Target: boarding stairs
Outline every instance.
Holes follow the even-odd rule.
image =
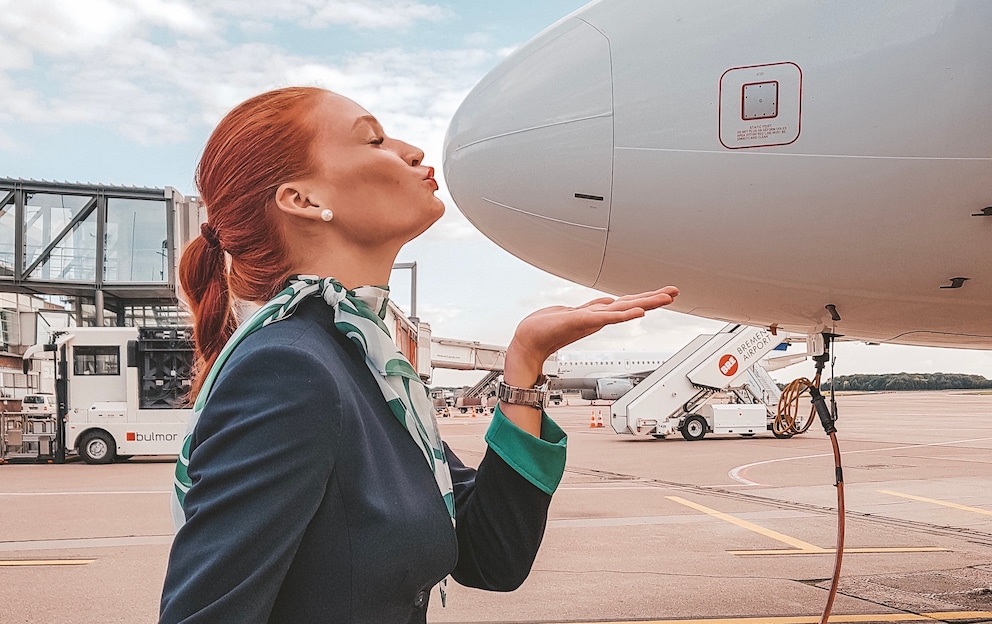
[[[497,385],[502,372],[493,370],[489,372],[478,382],[473,386],[465,391],[462,396],[468,398],[488,397],[495,394]]]
[[[738,392],[738,396],[742,399],[738,402],[748,402],[747,398],[750,398],[751,402],[763,404],[767,410],[769,418],[774,419],[777,412],[777,408],[782,392],[778,385],[760,362],[748,368],[743,380],[742,388]]]
[[[765,430],[774,419],[780,392],[774,381],[757,362],[773,351],[783,340],[765,329],[735,324],[729,324],[715,334],[700,335],[666,361],[663,365],[611,405],[611,424],[617,433],[663,437],[680,430],[686,436],[684,426],[693,419],[697,428],[705,421],[706,428],[695,439],[699,439],[707,431],[748,435]],[[706,405],[718,393],[724,394],[733,407]]]

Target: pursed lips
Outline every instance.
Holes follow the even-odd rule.
[[[434,180],[434,167],[428,167],[428,171],[427,176],[423,179],[426,181],[430,181],[435,191],[439,189],[438,183]]]

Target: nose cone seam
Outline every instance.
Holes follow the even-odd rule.
[[[537,130],[594,119],[614,116],[611,110],[603,113],[576,118],[523,128],[477,139],[467,143],[455,147],[453,151],[457,152],[484,142],[510,136],[521,133]]]
[[[613,114],[612,71],[608,38],[581,19],[566,19],[507,58],[470,92],[452,120],[446,139],[444,169],[450,195],[468,220],[494,242],[527,262],[552,273],[591,286],[599,276],[603,264],[612,189]]]

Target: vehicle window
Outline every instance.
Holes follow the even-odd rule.
[[[119,362],[120,356],[119,346],[75,346],[73,360],[74,375],[120,375],[120,370]]]
[[[37,396],[25,396],[21,403],[28,404],[43,404],[44,402],[43,397]]]

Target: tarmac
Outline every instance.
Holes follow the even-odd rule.
[[[568,470],[553,500],[544,542],[529,579],[514,593],[489,593],[449,583],[446,608],[434,594],[427,620],[439,623],[611,623],[802,624],[819,622],[834,564],[837,500],[830,443],[816,422],[807,434],[783,440],[766,433],[752,438],[709,435],[701,441],[616,435],[609,425],[609,407],[568,398],[573,404],[547,410],[569,435]],[[957,391],[887,393],[839,396],[838,438],[843,456],[847,511],[846,542],[842,579],[830,622],[992,622],[992,394]],[[0,465],[0,621],[61,623],[154,622],[172,534],[168,503],[174,458],[133,459],[118,465]],[[442,436],[467,464],[482,459],[486,416],[438,418]],[[594,426],[600,413],[605,427]]]

